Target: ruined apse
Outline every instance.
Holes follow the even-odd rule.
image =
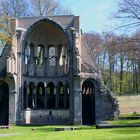
[[[21,125],[25,124],[30,125],[34,124],[38,125],[45,124],[97,124],[104,120],[113,119],[118,116],[118,105],[116,99],[111,91],[105,87],[102,81],[102,77],[94,61],[90,56],[80,28],[79,16],[69,15],[62,16],[42,17],[28,17],[20,18],[15,20],[15,31],[13,38],[12,46],[4,49],[0,58],[0,61],[3,62],[3,69],[0,69],[0,73],[4,72],[4,74],[0,76],[0,99],[6,99],[6,105],[3,105],[2,100],[0,100],[0,113],[4,116],[0,121],[1,124],[15,124]]]

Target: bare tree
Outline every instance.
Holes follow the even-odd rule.
[[[69,14],[72,12],[68,9],[66,9],[61,6],[60,3],[55,0],[30,0],[30,2],[32,10],[31,9],[32,15],[39,16],[46,16],[60,14]]]
[[[96,58],[97,62],[99,60],[97,60],[102,48],[101,47],[102,42],[103,42],[102,38],[100,34],[93,32],[89,32],[91,33],[84,33],[84,35],[83,35],[87,45],[89,52],[93,59],[94,62]]]
[[[3,9],[3,6],[6,5],[6,11],[8,15],[9,16],[13,18],[16,18],[25,16],[29,15],[28,8],[27,4],[25,0],[1,0],[0,4],[1,8],[2,9]],[[4,10],[0,10],[2,11]]]
[[[118,18],[122,20],[124,19],[124,23],[126,24],[120,26],[119,28],[122,27],[138,27],[140,24],[140,0],[118,0],[118,9],[116,13],[114,14],[115,18]]]

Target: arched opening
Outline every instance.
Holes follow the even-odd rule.
[[[37,108],[39,109],[40,108],[44,108],[45,106],[44,102],[45,104],[45,89],[44,84],[40,82],[39,84],[38,82],[37,91],[37,102],[36,100],[37,104]]]
[[[35,86],[33,82],[31,82],[30,81],[29,86],[27,90],[28,96],[28,107],[31,108],[35,108],[35,103],[36,105],[35,100],[35,92],[34,94],[35,90]]]
[[[85,81],[82,86],[82,123],[85,124],[95,124],[95,89],[93,83],[90,81]]]
[[[56,64],[56,51],[54,46],[49,46],[49,66],[55,66]]]
[[[31,51],[30,48],[30,47],[27,43],[27,41],[25,45],[24,56],[24,61],[26,66],[29,62],[30,56]]]
[[[26,80],[24,83],[23,94],[23,108],[26,109],[28,105],[27,106],[28,96],[28,90],[27,92],[28,89]]]
[[[35,51],[36,65],[41,66],[43,65],[44,59],[44,49],[43,45],[38,45],[35,49],[34,47]]]
[[[64,108],[64,96],[65,92],[64,94],[65,90],[64,92],[64,87],[62,82],[59,82],[57,86],[57,93],[58,99],[58,103],[57,107],[60,108]]]
[[[55,108],[56,98],[56,92],[55,85],[51,82],[50,82],[47,87],[47,108]]]
[[[2,81],[0,81],[0,125],[8,125],[9,123],[9,94],[8,93],[9,89],[8,84]]]

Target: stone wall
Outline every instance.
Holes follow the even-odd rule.
[[[19,114],[20,114],[19,119],[18,121],[17,119],[17,124],[33,125],[54,124],[69,124],[69,119],[70,121],[69,116],[70,118],[69,110],[21,110]]]

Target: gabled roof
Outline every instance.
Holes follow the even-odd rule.
[[[66,29],[71,26],[75,26],[75,27],[77,31],[78,29],[79,31],[79,16],[69,15],[59,15],[57,16],[51,16],[35,17],[22,17],[17,19],[17,27],[18,27],[22,28],[27,29],[34,23],[42,19],[45,19],[46,18],[54,21],[60,25],[65,29]],[[78,26],[76,26],[74,24],[75,20],[76,21],[78,22]]]

